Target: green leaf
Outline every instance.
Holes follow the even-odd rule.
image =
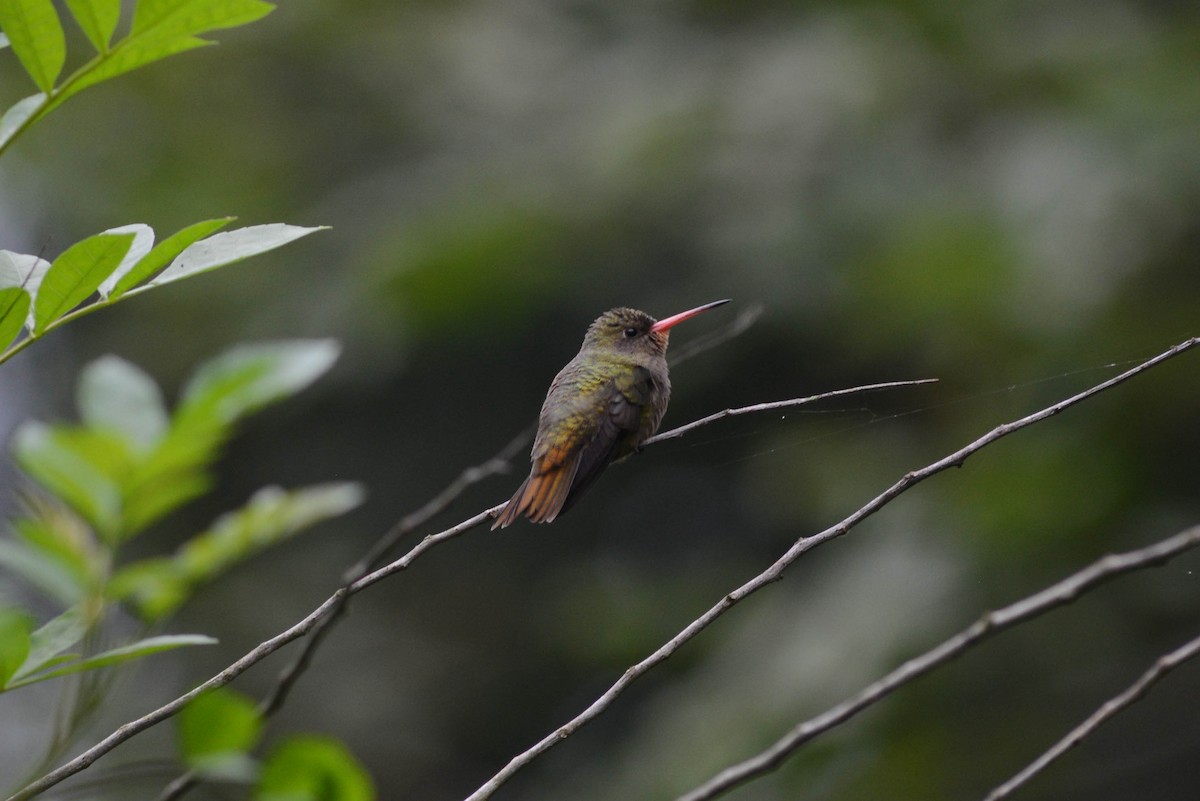
[[[0,688],[7,688],[10,684],[10,680],[27,658],[30,650],[30,636],[31,622],[28,616],[19,610],[8,608],[0,608]]]
[[[100,287],[101,294],[114,301],[161,270],[184,250],[195,242],[219,230],[236,218],[226,217],[199,222],[185,228],[161,242],[135,264],[126,270],[124,262]]]
[[[35,113],[39,112],[48,101],[48,95],[40,93],[23,99],[9,108],[0,119],[0,150],[2,150]]]
[[[251,412],[296,393],[305,388],[328,370],[338,357],[341,348],[336,341],[327,339],[272,342],[238,346],[203,364],[193,375],[186,385],[176,418],[189,425],[198,423],[211,427],[224,426]]]
[[[147,225],[139,223],[135,223],[106,230],[104,234],[117,234],[132,233],[135,237],[129,249],[112,273],[99,285],[98,290],[101,296],[107,299],[111,289],[122,276],[126,274],[151,251],[154,244],[155,236],[153,229]]]
[[[193,37],[185,37],[174,39],[149,38],[136,40],[126,39],[120,42],[106,55],[97,57],[78,73],[78,77],[66,83],[47,102],[45,108],[39,111],[43,114],[48,113],[70,98],[87,88],[167,57],[212,43]]]
[[[11,683],[10,688],[26,685],[80,672],[102,668],[166,651],[188,646],[214,644],[218,640],[202,635],[163,635],[145,639],[131,644],[110,650],[86,659],[74,662],[47,672],[43,672]]]
[[[5,286],[20,286],[32,297],[36,296],[44,277],[51,267],[51,263],[35,256],[20,254],[5,250],[0,250],[0,274]],[[32,313],[26,323],[32,325]]]
[[[83,68],[47,103],[46,113],[86,88],[175,54],[212,44],[196,35],[212,30],[234,27],[254,21],[272,10],[273,6],[260,0],[142,0],[136,4],[133,28],[129,35]]]
[[[11,286],[0,290],[0,351],[2,351],[16,339],[26,320],[31,300],[29,295],[23,288]]]
[[[239,26],[255,21],[273,10],[274,6],[260,0],[141,0],[136,7],[130,39],[152,36],[158,38],[200,34],[208,31]]]
[[[264,763],[259,782],[252,797],[256,801],[372,801],[376,796],[370,777],[359,761],[339,742],[331,738],[311,735],[301,735],[289,738],[274,748]]]
[[[0,251],[0,351],[7,347],[17,336],[25,322],[31,300],[30,296],[23,286],[27,270],[22,267],[21,259],[26,257],[6,251]],[[26,267],[32,266],[29,262],[25,262]]]
[[[159,286],[233,263],[274,249],[324,228],[320,227],[301,227],[277,223],[252,226],[218,234],[192,244],[178,255],[171,264],[150,282],[149,286]]]
[[[74,655],[59,656],[67,649],[80,642],[88,628],[88,620],[79,606],[69,609],[34,631],[30,637],[30,648],[27,658],[13,677],[14,680],[20,680],[33,674],[78,657]]]
[[[113,272],[132,245],[134,233],[118,234],[101,233],[88,238],[70,247],[55,260],[43,278],[34,298],[32,334],[41,334],[47,325],[73,309],[94,292],[108,275]]]
[[[37,86],[44,92],[50,92],[65,62],[65,37],[52,0],[4,0],[0,5],[0,26],[8,36],[12,47],[18,58]]]
[[[12,448],[18,463],[28,474],[78,512],[95,527],[101,535],[111,539],[119,524],[120,494],[117,484],[108,474],[113,466],[109,464],[97,464],[97,460],[105,458],[121,458],[117,451],[121,443],[106,440],[95,432],[89,432],[83,436],[75,436],[63,429],[54,429],[43,424],[30,422],[19,427],[13,438]]]
[[[195,537],[182,546],[175,560],[181,573],[194,583],[211,579],[235,564],[323,520],[340,515],[360,505],[364,498],[364,491],[360,485],[352,483],[330,483],[288,492],[276,487],[268,487],[258,491],[243,509],[223,515],[210,530]]]
[[[161,440],[169,425],[169,418],[159,387],[149,375],[128,361],[109,355],[89,363],[81,373],[77,395],[77,402],[82,418],[89,426],[119,433],[140,451],[147,451]]]
[[[245,695],[226,688],[221,688],[204,694],[189,703],[180,713],[177,725],[177,741],[180,755],[185,764],[208,777],[241,778],[245,776],[229,776],[231,767],[242,772],[245,768],[245,755],[257,746],[262,733],[263,721],[254,701]]]
[[[120,0],[66,0],[67,4],[80,27],[97,51],[103,53],[108,51],[110,42],[120,16]]]

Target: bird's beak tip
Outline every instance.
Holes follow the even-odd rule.
[[[699,314],[704,312],[731,302],[730,298],[711,302],[664,319],[657,322],[651,327],[651,331],[656,332],[665,332],[675,325]]]

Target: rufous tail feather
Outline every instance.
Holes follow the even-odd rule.
[[[569,493],[577,464],[577,460],[571,460],[570,464],[554,466],[544,472],[531,474],[519,488],[492,525],[492,530],[506,527],[523,514],[533,523],[552,522],[564,505]]]

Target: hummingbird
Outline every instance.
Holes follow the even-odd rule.
[[[522,515],[537,523],[549,522],[566,511],[609,464],[636,452],[642,443],[657,431],[670,399],[670,385],[666,355],[670,329],[681,322],[730,301],[721,299],[660,320],[632,308],[614,308],[602,314],[589,326],[578,354],[553,379],[544,402],[531,455],[531,471],[493,523],[492,530],[506,527]]]

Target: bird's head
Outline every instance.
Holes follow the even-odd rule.
[[[609,310],[596,319],[588,329],[584,342],[584,349],[598,349],[612,352],[660,356],[665,355],[668,345],[669,331],[675,325],[698,314],[729,302],[728,300],[719,300],[672,316],[662,320],[657,320],[644,312],[629,308],[622,307]]]

